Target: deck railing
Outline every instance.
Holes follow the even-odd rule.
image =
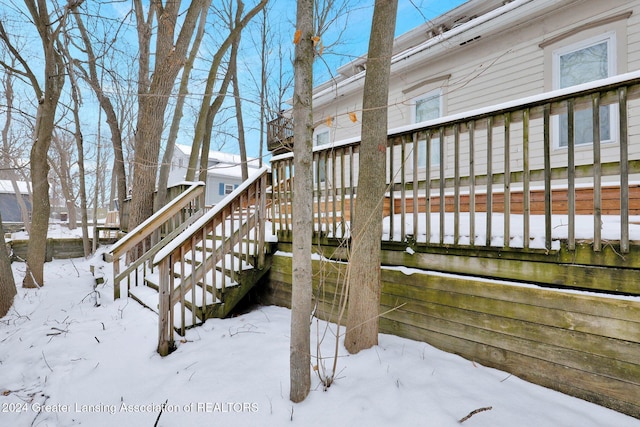
[[[127,293],[131,286],[142,285],[148,270],[144,265],[148,263],[151,268],[150,261],[157,252],[185,229],[189,225],[205,213],[205,204],[204,183],[199,182],[192,185],[168,204],[142,223],[129,232],[112,247],[114,286],[114,300],[121,297],[121,284],[126,279]]]
[[[260,269],[264,266],[266,252],[265,237],[267,231],[265,227],[269,169],[263,168],[222,200],[211,210],[192,224],[188,230],[175,239],[156,254],[153,262],[159,269],[159,341],[158,350],[161,355],[166,355],[173,346],[174,328],[178,328],[184,334],[185,325],[201,322],[196,311],[206,312],[208,306],[223,303],[226,284],[236,282],[235,277],[238,271],[243,269],[242,264],[250,264]]]
[[[267,123],[267,146],[268,150],[276,153],[290,150],[293,137],[293,123],[290,118],[279,115],[276,119],[272,120]]]
[[[640,188],[635,181],[640,177],[640,139],[639,126],[640,71],[604,80],[392,130],[388,136],[387,193],[385,200],[385,240],[399,242],[416,242],[434,246],[497,246],[507,248],[540,248],[550,252],[562,241],[572,250],[578,241],[588,239],[598,252],[607,241],[616,240],[622,253],[627,253],[632,239],[630,229],[640,213]],[[329,237],[349,237],[352,213],[357,199],[357,187],[359,138],[314,148],[314,206],[315,230]],[[272,157],[273,195],[272,213],[274,228],[283,231],[291,231],[292,181],[294,174],[292,153]],[[591,142],[576,144],[576,133],[586,131],[576,120],[577,112],[591,109]],[[609,119],[608,131],[600,133],[600,121]],[[615,223],[613,232],[608,222]],[[586,221],[590,230],[584,231]]]

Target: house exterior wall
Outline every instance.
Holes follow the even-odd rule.
[[[11,194],[7,193],[0,193],[0,210],[3,223],[22,223],[22,217],[20,207],[18,203],[17,196],[15,193]],[[31,202],[29,196],[23,193],[22,197],[29,211],[31,211]]]
[[[205,202],[208,205],[214,205],[221,201],[228,193],[240,185],[242,182],[241,178],[226,176],[210,175],[208,177],[206,189]]]
[[[441,117],[547,92],[554,89],[553,56],[559,49],[611,33],[614,46],[613,75],[640,69],[640,1],[627,1],[615,0],[604,2],[597,0],[566,1],[533,0],[529,6],[513,7],[500,18],[488,21],[474,29],[445,41],[437,53],[423,52],[419,60],[415,57],[393,63],[389,95],[389,129],[414,123],[415,99],[436,89],[442,92]],[[314,99],[314,117],[317,126],[330,126],[332,143],[360,135],[363,77]],[[614,132],[612,141],[602,143],[602,162],[618,160],[619,145]],[[567,150],[559,146],[553,129],[552,167],[566,164]],[[576,146],[576,164],[588,164],[593,162],[592,144]],[[531,146],[531,168],[543,167],[542,146]],[[453,149],[445,144],[445,175],[453,170]],[[632,116],[630,123],[630,142],[640,134],[640,119]],[[494,136],[494,158],[501,159],[503,152],[501,134]],[[476,174],[486,170],[487,157],[476,155],[475,162]],[[476,153],[486,152],[486,139],[479,134],[476,138]],[[640,145],[632,142],[629,148],[630,159],[640,158]],[[541,126],[532,123],[531,135],[533,141],[541,141]],[[460,161],[462,165],[468,164],[469,156],[463,139]],[[520,152],[512,146],[512,161],[518,164]],[[520,128],[515,124],[511,134],[521,135]],[[395,155],[394,170],[398,169],[399,155]],[[348,113],[355,113],[358,119],[355,124]],[[500,172],[501,161],[494,166],[494,172]],[[433,173],[438,175],[438,168],[433,168]],[[517,0],[511,3],[528,3]]]

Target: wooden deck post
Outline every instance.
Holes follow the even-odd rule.
[[[169,314],[170,297],[171,293],[169,288],[170,274],[169,267],[172,257],[170,256],[162,261],[159,267],[160,278],[159,297],[159,334],[158,353],[162,356],[167,356],[173,346],[173,342],[171,342],[170,329],[172,327],[170,324],[171,320]]]

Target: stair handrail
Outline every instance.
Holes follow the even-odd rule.
[[[204,182],[193,182],[185,191],[170,201],[163,207],[124,236],[113,245],[110,252],[113,259],[114,293],[114,299],[120,298],[121,291],[120,286],[122,280],[128,277],[155,254],[172,240],[175,236],[198,218],[203,215],[205,207],[204,198],[205,186]],[[127,260],[127,253],[141,244],[145,246],[142,256]],[[145,241],[153,236],[157,236],[157,241],[147,250]],[[160,230],[166,226],[170,226],[171,230],[167,230],[166,236],[160,236]],[[126,270],[120,272],[121,262],[124,258]],[[181,214],[186,211],[188,216],[182,218]]]
[[[173,347],[174,322],[173,321],[174,305],[181,301],[181,310],[182,324],[184,329],[185,306],[184,301],[185,293],[195,288],[194,283],[204,276],[208,270],[216,268],[217,259],[222,259],[233,252],[236,245],[240,247],[241,257],[249,257],[248,251],[244,252],[242,246],[249,245],[250,233],[254,232],[253,243],[255,247],[254,253],[257,268],[263,268],[265,261],[265,238],[266,198],[270,167],[263,167],[257,171],[210,210],[197,220],[185,231],[162,248],[155,256],[152,263],[159,268],[159,337],[158,352],[163,356],[168,354]],[[204,247],[209,233],[221,238],[221,249],[214,249],[213,259],[207,262],[205,267],[193,268],[193,275],[182,277],[187,280],[176,289],[174,278],[176,276],[175,263],[185,264],[184,254],[197,252],[197,245]],[[234,231],[235,215],[246,215],[245,221]],[[252,214],[240,212],[245,208],[254,210]],[[229,235],[224,232],[230,218]],[[217,227],[222,227],[223,233],[217,234]],[[224,283],[221,290],[224,292]]]

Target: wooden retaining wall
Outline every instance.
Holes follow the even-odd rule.
[[[79,258],[84,257],[84,252],[82,238],[70,238],[60,239],[48,238],[47,240],[46,257],[46,262],[49,262],[53,259],[62,259]],[[28,240],[12,240],[7,243],[13,249],[14,255],[22,259],[26,259]],[[104,239],[100,238],[100,243],[113,243],[114,239]]]
[[[397,269],[382,268],[383,286],[380,311],[387,312],[380,320],[380,331],[428,343],[445,351],[458,354],[470,360],[506,371],[526,380],[605,406],[640,419],[640,301],[609,296],[576,292],[415,270],[409,275]],[[318,315],[334,322],[337,314],[336,291],[344,276],[346,265],[342,263],[314,261],[314,295],[318,303]],[[263,302],[289,307],[291,299],[291,256],[275,255],[260,296]]]

